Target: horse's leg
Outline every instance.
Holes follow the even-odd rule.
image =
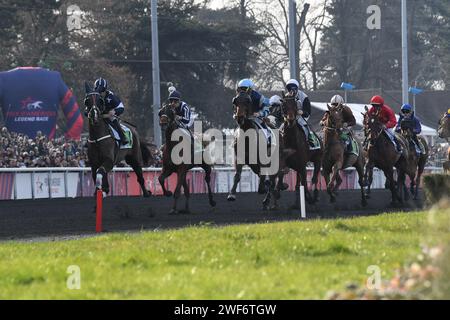
[[[145,182],[143,175],[142,167],[141,166],[136,159],[130,157],[126,159],[128,161],[126,161],[133,169],[136,174],[137,178],[137,180],[142,190],[144,198],[145,197],[149,197],[151,196],[151,192],[146,189]]]
[[[216,202],[213,199],[213,195],[210,183],[211,181],[211,172],[212,170],[210,165],[203,165],[202,167],[205,172],[205,181],[208,189],[208,193],[209,203],[211,206],[211,207],[215,207],[216,206]]]
[[[278,208],[278,200],[281,198],[279,189],[278,191],[276,186],[277,184],[277,179],[278,175],[279,174],[270,176],[270,181],[271,187],[270,191],[272,195],[274,203],[270,208],[270,210],[277,210]]]
[[[330,184],[331,179],[330,175],[332,170],[330,169],[328,165],[324,166],[322,175],[324,176],[326,185],[327,187],[327,192],[330,197],[330,201],[332,204],[335,200],[335,198],[332,192],[331,183]]]
[[[391,204],[394,205],[400,200],[399,196],[398,196],[396,184],[394,179],[393,168],[388,168],[383,170],[386,177],[387,181],[389,184],[389,188],[391,192],[391,198],[392,196]]]
[[[318,186],[319,182],[319,178],[321,167],[321,160],[319,156],[315,162],[314,160],[314,170],[312,179],[312,183],[314,186],[314,203],[317,203],[319,199],[319,190]]]
[[[171,214],[176,214],[178,213],[177,208],[177,203],[181,193],[181,188],[183,184],[185,179],[186,179],[186,175],[187,171],[183,168],[180,167],[177,171],[177,183],[174,194],[174,200],[173,207],[170,213]]]
[[[374,165],[372,162],[368,162],[365,167],[364,180],[366,187],[367,187],[366,198],[370,198],[371,191],[371,187],[373,182],[373,177]]]
[[[94,193],[94,198],[96,195],[96,193],[98,189],[96,188],[98,187],[97,180],[97,173],[98,167],[94,166],[92,166],[91,169],[91,174],[93,181],[93,182],[96,187]],[[100,185],[101,187],[101,184]]]
[[[186,214],[190,214],[189,204],[190,194],[189,186],[187,182],[186,176],[185,176],[182,183],[185,197],[186,200],[185,205],[185,209],[180,213]]]
[[[310,204],[314,204],[314,200],[309,191],[307,183],[307,170],[306,165],[304,166],[302,166],[300,170],[301,184],[304,186],[305,194],[306,201]]]
[[[296,210],[300,209],[300,186],[301,180],[300,175],[297,171],[296,173],[296,177],[295,194],[294,192],[295,199],[294,204],[289,208],[292,210]]]
[[[237,186],[240,181],[243,167],[243,165],[236,165],[236,173],[235,173],[233,186],[227,199],[229,201],[235,201],[236,199],[236,194]]]
[[[270,199],[271,201],[271,195],[272,183],[269,177],[266,176],[264,180],[265,190],[265,197],[263,201],[263,210],[265,210],[265,211],[269,209]]]
[[[340,177],[340,170],[342,166],[341,162],[337,162],[335,163],[334,163],[331,169],[331,177],[330,181],[327,185],[327,190],[331,198],[331,203],[335,203],[336,201],[336,192],[335,192],[339,186],[339,181],[342,182],[342,180]]]
[[[103,174],[102,183],[102,189],[105,195],[109,194],[110,188],[109,183],[108,174],[107,172],[104,176]]]
[[[162,188],[163,194],[163,195],[167,197],[171,197],[173,195],[171,191],[167,190],[165,186],[165,179],[170,176],[173,172],[174,171],[170,171],[163,167],[162,173],[161,174],[158,178],[158,180]]]
[[[360,186],[361,192],[361,205],[364,207],[368,206],[367,205],[367,201],[365,192],[364,187],[365,183],[364,182],[364,165],[363,160],[358,160],[355,165],[358,175],[358,181]]]
[[[415,189],[413,195],[414,193],[414,200],[418,200],[419,196],[419,190],[421,182],[421,178],[424,171],[427,158],[425,155],[421,155],[419,162],[416,180],[415,183]]]

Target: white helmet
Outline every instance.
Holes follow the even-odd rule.
[[[331,105],[335,104],[338,105],[343,105],[345,102],[342,96],[338,95],[334,95],[336,96],[333,96],[330,102]]]
[[[271,106],[274,105],[280,105],[282,104],[281,97],[277,95],[275,95],[271,97],[269,103]]]
[[[300,87],[299,82],[297,80],[293,79],[289,80],[286,84],[286,87],[289,91],[293,89],[291,88],[295,88],[297,91]]]

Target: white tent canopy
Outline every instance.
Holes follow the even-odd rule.
[[[363,126],[363,115],[366,111],[365,110],[365,104],[356,104],[350,103],[345,105],[349,106],[351,108],[356,120],[358,126]],[[438,132],[434,129],[429,127],[422,124],[422,131],[421,135],[425,136],[436,137]],[[327,105],[327,103],[315,102],[311,102],[312,106],[316,108],[325,112],[328,110]],[[397,115],[396,116],[398,121],[399,116]]]

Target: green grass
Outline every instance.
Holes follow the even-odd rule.
[[[179,230],[132,234],[113,234],[79,240],[29,243],[11,242],[0,243],[0,299],[266,299],[323,299],[329,290],[341,290],[350,282],[363,283],[368,276],[367,267],[377,265],[381,268],[383,279],[393,275],[395,270],[420,252],[420,245],[427,214],[423,213],[402,213],[363,218],[234,226],[221,228],[207,227],[190,228]],[[81,270],[81,290],[69,290],[66,286],[69,265],[78,265]]]

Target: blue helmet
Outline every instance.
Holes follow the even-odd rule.
[[[245,79],[241,80],[238,84],[238,88],[243,88],[249,90],[247,89],[252,89],[254,85],[252,81],[249,79]]]
[[[411,112],[412,110],[412,109],[411,105],[407,104],[404,104],[401,109],[402,112],[406,112],[404,111]]]
[[[175,90],[176,91],[172,91],[169,95],[168,99],[171,100],[181,100],[181,93],[179,91]]]
[[[106,91],[108,87],[108,85],[107,81],[103,78],[100,78],[96,80],[94,86],[95,91],[99,92],[101,93]]]

